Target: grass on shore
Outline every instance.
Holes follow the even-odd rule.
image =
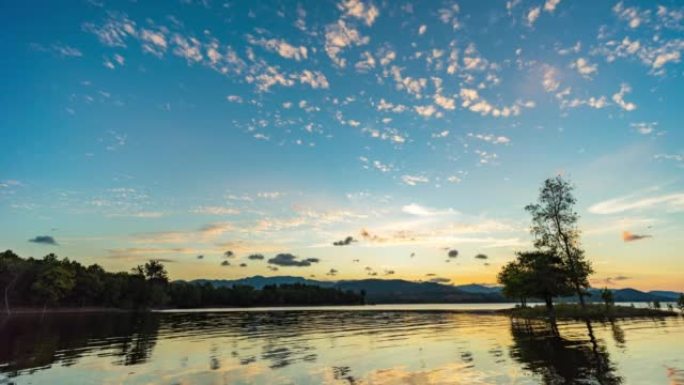
[[[584,310],[577,304],[557,304],[555,307],[556,318],[560,320],[567,319],[578,320],[576,319],[606,320],[622,318],[653,317],[677,316],[677,312],[647,308],[638,308],[627,306],[606,306],[602,304],[587,304]],[[548,313],[545,306],[534,306],[536,307],[516,308],[510,310],[510,315],[514,317],[536,319],[544,319],[548,318]]]

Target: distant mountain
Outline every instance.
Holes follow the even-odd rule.
[[[366,291],[366,299],[368,303],[444,303],[473,302],[503,302],[507,300],[495,292],[473,292],[465,291],[453,286],[427,282],[416,282],[397,279],[392,280],[376,279],[329,281],[321,281],[292,276],[278,276],[274,277],[254,276],[235,280],[213,280],[199,279],[190,282],[199,284],[208,283],[217,287],[239,285],[247,285],[259,289],[267,285],[295,284],[296,283],[338,288],[358,292],[362,290]]]
[[[428,282],[417,282],[398,279],[374,279],[327,281],[309,279],[295,276],[276,276],[272,277],[255,276],[234,280],[215,280],[199,279],[190,282],[197,283],[209,283],[215,287],[241,285],[245,285],[260,289],[267,285],[295,284],[295,283],[337,288],[358,292],[362,290],[366,291],[366,299],[368,303],[462,303],[487,302],[511,302],[506,298],[502,296],[500,286],[490,286],[478,284],[471,284],[454,286]],[[667,302],[674,301],[679,297],[679,293],[668,291],[658,291],[644,292],[630,288],[612,290],[616,302],[637,302],[656,301]],[[590,302],[602,302],[600,289],[593,288],[589,290],[591,296],[586,299]],[[576,301],[576,297],[562,297],[558,302],[567,302]]]
[[[501,294],[502,286],[489,286],[478,284],[468,284],[466,285],[458,285],[454,287],[465,292],[471,293],[486,294]]]
[[[334,286],[336,282],[332,281],[323,281],[313,280],[295,276],[282,276],[266,277],[258,275],[256,276],[232,280],[223,280],[219,279],[215,280],[199,279],[191,281],[193,283],[197,283],[201,284],[205,283],[209,283],[216,287],[219,287],[239,285],[251,286],[257,289],[261,289],[267,285],[296,284],[302,284],[315,285],[323,287],[327,287]]]
[[[664,298],[667,298],[671,301],[675,301],[680,297],[681,293],[677,292],[669,291],[660,291],[656,290],[658,291],[649,291],[648,294]]]
[[[378,279],[359,280],[340,281],[334,286],[344,290],[351,290],[356,291],[365,290],[368,303],[447,303],[470,302],[500,302],[506,300],[498,295],[492,295],[480,293],[472,293],[464,291],[452,286],[428,282],[415,282],[397,279],[390,280]]]

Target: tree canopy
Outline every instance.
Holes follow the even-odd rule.
[[[132,309],[167,307],[187,308],[192,307],[305,305],[363,304],[364,294],[330,288],[299,284],[291,285],[267,286],[259,291],[250,286],[215,287],[208,283],[198,284],[180,281],[170,282],[165,266],[159,260],[151,260],[132,269],[131,273],[121,272],[107,272],[97,264],[86,266],[66,258],[62,259],[51,253],[40,259],[29,258],[24,259],[9,250],[0,253],[0,284],[3,291],[4,311],[10,313],[12,307],[106,307]]]
[[[557,255],[561,258],[569,274],[572,284],[582,306],[584,306],[584,297],[589,286],[588,276],[593,272],[590,262],[586,260],[580,241],[580,231],[577,224],[579,216],[574,209],[576,199],[573,194],[574,188],[571,183],[561,176],[557,176],[545,180],[539,192],[537,203],[527,205],[524,209],[532,215],[532,224],[530,230],[534,238],[534,245],[537,249]]]

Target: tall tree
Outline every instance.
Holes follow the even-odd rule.
[[[21,258],[10,250],[6,250],[5,252],[0,253],[0,282],[2,283],[3,291],[3,297],[5,312],[9,314],[10,312],[10,293],[23,272],[25,263]]]
[[[593,271],[590,262],[586,260],[580,242],[580,232],[577,225],[579,215],[575,212],[574,207],[576,200],[573,194],[574,189],[570,182],[559,176],[545,180],[539,193],[538,202],[529,205],[525,208],[532,216],[531,232],[535,239],[535,248],[560,256],[569,272],[570,278],[576,294],[582,307],[586,307],[584,297],[589,286],[588,277]]]

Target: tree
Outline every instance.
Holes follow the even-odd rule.
[[[505,284],[503,290],[506,295],[521,298],[538,298],[544,300],[550,319],[555,320],[555,314],[553,302],[553,298],[571,294],[573,290],[569,274],[560,257],[550,252],[538,251],[518,252],[516,260],[506,265],[499,275],[499,282]]]
[[[42,303],[44,305],[55,305],[72,290],[75,284],[75,273],[59,262],[52,253],[44,258],[42,262],[43,267],[36,280],[31,287],[32,291]]]
[[[681,312],[684,313],[684,293],[680,293],[680,295],[677,302],[677,305]]]
[[[601,297],[606,307],[611,307],[614,303],[614,297],[613,292],[606,287],[604,287],[604,288],[601,292]]]
[[[153,281],[164,283],[168,283],[168,274],[164,266],[160,261],[156,260],[149,260],[144,266],[144,274],[148,280]]]
[[[3,296],[5,312],[9,314],[10,312],[10,303],[9,299],[10,293],[18,280],[21,276],[25,267],[24,261],[10,250],[0,253],[0,282],[3,288]]]
[[[526,307],[527,298],[527,294],[525,291],[525,277],[520,263],[517,261],[512,261],[505,265],[499,273],[497,277],[498,282],[503,285],[502,294],[508,298],[514,298],[519,300],[522,307]]]
[[[546,179],[540,191],[537,203],[528,205],[524,208],[532,215],[532,225],[530,230],[535,239],[535,246],[539,249],[561,257],[564,264],[568,271],[572,285],[582,307],[586,307],[584,297],[589,286],[588,277],[593,271],[589,262],[585,258],[580,242],[580,232],[577,226],[579,216],[574,210],[575,198],[573,194],[573,186],[560,176]]]

